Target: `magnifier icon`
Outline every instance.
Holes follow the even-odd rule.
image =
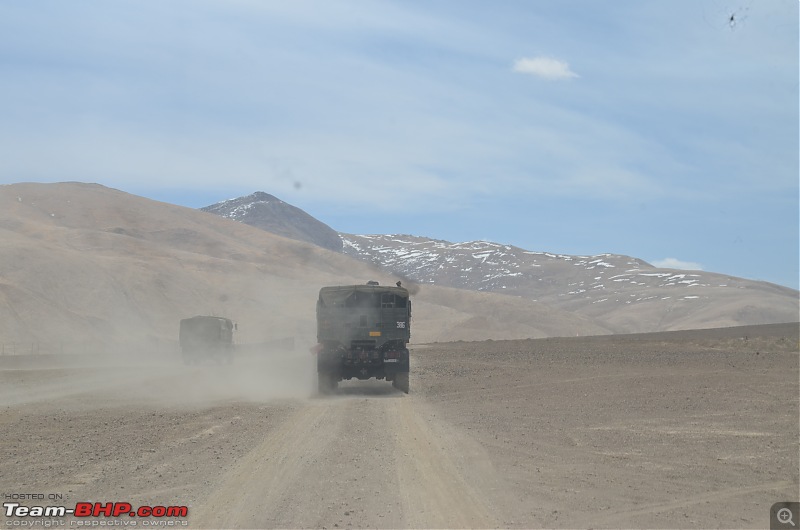
[[[795,528],[795,523],[793,522],[791,509],[787,508],[781,508],[776,514],[778,521],[782,524],[790,524]]]

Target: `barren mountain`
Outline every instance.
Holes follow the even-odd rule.
[[[798,321],[798,291],[781,286],[703,271],[691,271],[656,268],[640,259],[619,255],[576,256],[529,250],[483,241],[456,243],[409,235],[357,235],[340,233],[344,253],[388,272],[422,284],[509,295],[511,299],[523,299],[589,319],[597,326],[615,333],[644,332],[748,325]],[[226,201],[203,209],[245,223],[254,224],[239,212],[257,208],[257,201],[251,207],[246,196],[236,202]],[[260,217],[256,226],[279,234],[286,221],[276,209]]]
[[[23,350],[71,352],[113,348],[117,351],[164,350],[175,349],[179,319],[199,314],[213,314],[230,317],[239,323],[238,343],[257,343],[290,336],[309,346],[315,342],[315,302],[320,286],[374,280],[392,284],[400,278],[343,254],[282,237],[254,227],[197,210],[154,201],[95,184],[61,183],[57,184],[17,184],[0,186],[0,352],[19,353]],[[434,286],[416,286],[407,284],[414,292],[413,342],[609,333],[607,329],[586,318],[533,301]]]
[[[331,228],[300,209],[282,201],[271,195],[263,192],[256,192],[248,196],[231,199],[202,208],[201,210],[254,226],[285,237],[301,241],[305,241],[330,250],[342,251],[342,241],[337,232]]]
[[[455,243],[405,235],[382,235],[360,236],[342,234],[345,253],[421,283],[507,294],[529,299],[594,319],[599,324],[618,333],[644,332],[773,323],[796,321],[798,317],[798,292],[782,286],[703,271],[692,271],[656,268],[640,259],[619,255],[574,256],[530,251],[511,246],[482,241]]]

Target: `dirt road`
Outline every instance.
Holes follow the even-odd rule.
[[[164,360],[65,363],[61,360],[0,357],[0,496],[42,494],[46,500],[18,500],[22,505],[57,504],[46,497],[63,495],[65,506],[79,502],[127,502],[134,505],[188,506],[189,515],[170,522],[197,528],[332,528],[647,527],[746,528],[767,526],[770,504],[798,498],[798,329],[796,325],[635,336],[418,345],[413,348],[412,393],[404,395],[383,381],[346,382],[333,398],[314,397],[313,361],[307,353],[274,354],[259,360],[244,358],[232,366],[183,366]],[[19,526],[32,518],[0,516],[3,527]],[[122,518],[106,522],[144,525],[149,519]]]

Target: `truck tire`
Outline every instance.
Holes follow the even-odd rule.
[[[336,390],[338,386],[338,382],[335,376],[327,372],[318,372],[318,390],[319,394],[323,395],[327,395],[332,393]]]
[[[393,382],[393,386],[406,394],[410,393],[409,392],[409,372],[399,372],[395,374]]]

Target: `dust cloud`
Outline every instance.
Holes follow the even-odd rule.
[[[265,402],[288,399],[307,399],[313,395],[316,383],[315,357],[306,349],[295,348],[289,350],[253,352],[235,356],[233,364],[222,364],[212,360],[185,366],[179,354],[157,357],[153,356],[67,355],[60,356],[34,355],[0,357],[0,406],[8,406],[57,401],[69,409],[98,408],[118,406],[175,407],[211,406],[234,401]],[[102,400],[92,399],[100,393],[104,396]]]

